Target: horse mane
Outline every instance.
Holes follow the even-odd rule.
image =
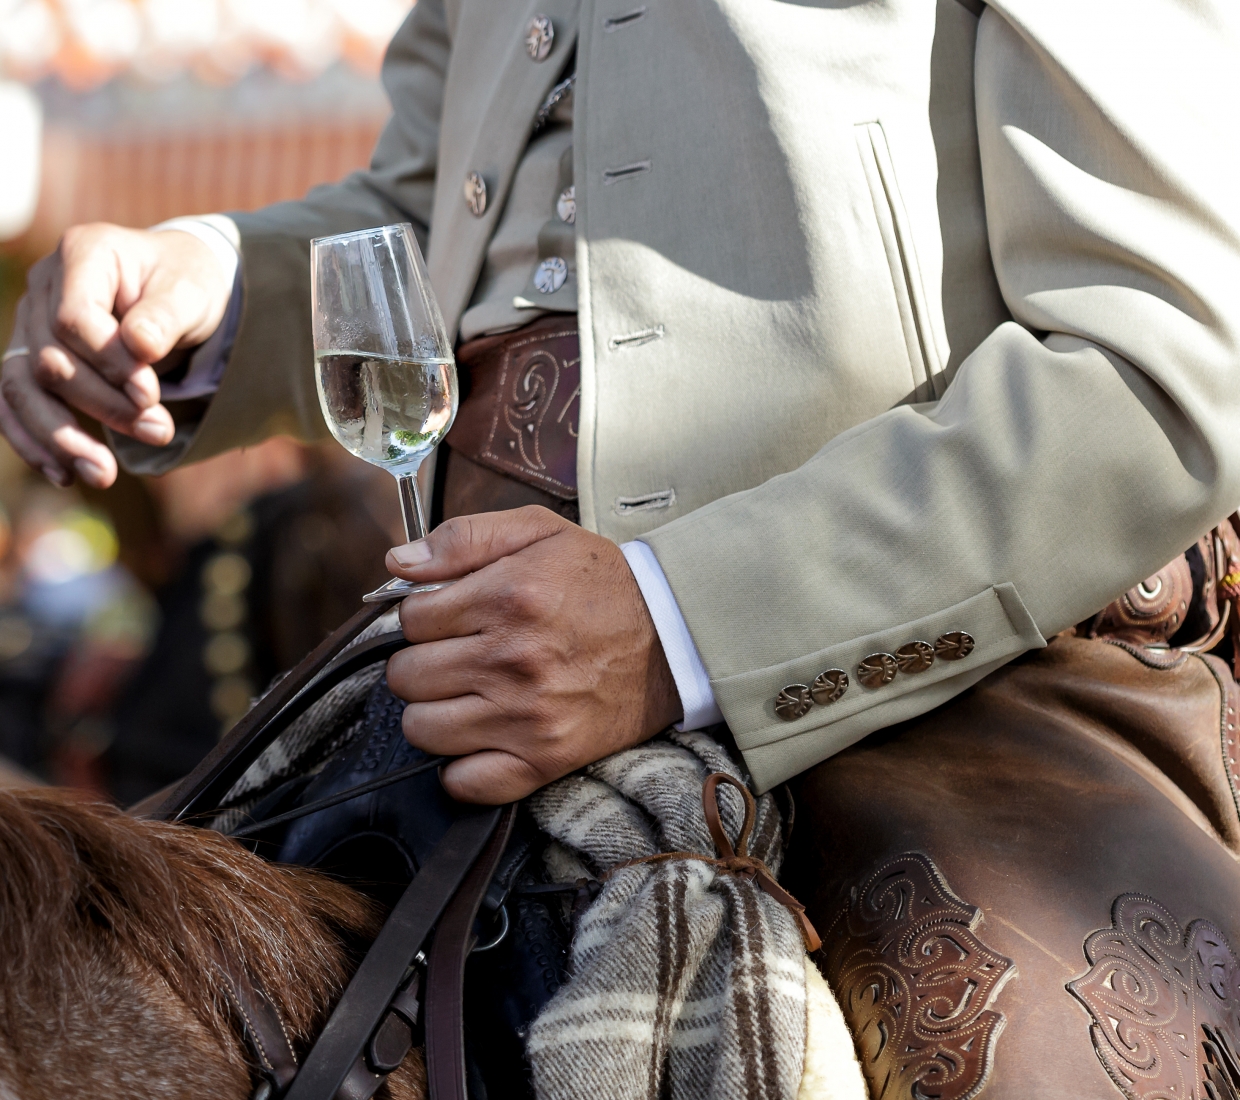
[[[377,907],[361,895],[312,870],[268,864],[228,837],[203,829],[141,819],[61,789],[0,790],[0,1098],[8,1091],[22,1100],[174,1100],[245,1100],[252,1090],[252,1062],[216,967],[225,962],[241,965],[277,1009],[301,1062],[382,920]],[[425,1093],[422,1061],[415,1050],[376,1095],[394,1100],[419,1100]]]

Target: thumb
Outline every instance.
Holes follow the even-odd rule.
[[[154,364],[165,358],[178,344],[197,318],[184,316],[182,297],[171,287],[150,286],[142,296],[125,314],[120,325],[121,338],[132,355],[141,363]]]
[[[553,536],[573,527],[569,521],[540,506],[527,506],[520,509],[458,517],[445,521],[423,539],[394,548],[387,554],[386,565],[390,572],[409,581],[426,582],[458,578],[517,552],[534,543]]]

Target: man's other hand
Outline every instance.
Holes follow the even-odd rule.
[[[595,760],[646,740],[682,716],[679,697],[653,623],[627,563],[616,544],[580,528],[542,507],[449,519],[424,539],[391,550],[386,561],[392,573],[417,583],[463,578],[444,590],[407,597],[400,610],[403,632],[412,645],[390,659],[386,675],[393,693],[408,702],[402,725],[408,741],[428,753],[462,757],[444,768],[443,784],[451,796],[469,802],[502,803],[522,798],[547,783]]]
[[[0,428],[20,457],[58,485],[71,484],[75,474],[91,486],[104,489],[115,480],[117,469],[112,451],[79,428],[71,410],[80,411],[119,432],[151,445],[165,445],[173,439],[173,420],[161,404],[157,368],[167,370],[175,361],[172,353],[202,343],[221,323],[232,289],[210,248],[192,234],[176,231],[150,232],[94,223],[67,230],[56,252],[35,263],[28,276],[28,292],[19,304],[14,332],[0,377]]]

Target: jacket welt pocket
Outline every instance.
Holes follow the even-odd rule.
[[[900,193],[885,133],[880,122],[856,123],[855,134],[860,159],[870,191],[877,223],[886,255],[915,385],[919,398],[927,399],[940,396],[938,378],[945,365],[939,355],[930,321],[926,294],[907,212]]]

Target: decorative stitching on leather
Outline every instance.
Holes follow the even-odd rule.
[[[1240,736],[1237,729],[1240,724],[1240,692],[1235,691],[1235,681],[1228,682],[1211,661],[1198,656],[1218,684],[1220,691],[1220,749],[1222,769],[1227,779],[1238,821],[1240,821],[1240,792],[1237,788],[1237,760],[1240,755]]]
[[[1184,929],[1166,907],[1146,894],[1121,894],[1112,905],[1112,926],[1092,932],[1082,946],[1091,969],[1066,987],[1084,1006],[1092,1019],[1090,1033],[1097,1056],[1114,1084],[1130,1100],[1226,1100],[1228,1093],[1218,1090],[1227,1069],[1223,1048],[1232,1053],[1240,1031],[1240,964],[1221,930],[1209,920],[1194,920]]]
[[[913,851],[884,861],[860,886],[852,889],[847,903],[823,935],[823,947],[817,955],[849,1025],[873,1100],[906,1100],[910,1097],[969,1100],[984,1088],[992,1067],[995,1046],[1006,1019],[990,1006],[1005,983],[1017,973],[1013,961],[988,948],[975,933],[982,912],[955,895],[930,857]]]
[[[273,1014],[284,1038],[289,1056],[296,1066],[297,1060],[295,1050],[290,1035],[285,1026],[282,1014],[274,1010]]]
[[[264,1070],[274,1074],[274,1066],[264,1046],[260,1035],[236,990],[232,979],[221,965],[215,963],[215,968],[224,980],[223,984],[225,995],[243,1021],[247,1035],[250,1037],[254,1051],[258,1056]],[[280,1025],[283,1032],[282,1021]]]
[[[1173,670],[1182,666],[1192,654],[1182,649],[1154,649],[1121,639],[1111,638],[1098,639],[1122,649],[1131,654],[1148,667],[1162,671]]]
[[[551,407],[559,385],[561,362],[554,354],[539,348],[521,363],[513,382],[513,394],[508,393],[510,371],[520,350],[530,345],[540,345],[556,339],[577,335],[577,328],[574,323],[561,331],[541,332],[537,335],[514,341],[505,348],[498,388],[504,403],[502,414],[494,417],[481,456],[496,462],[503,468],[517,467],[525,475],[562,492],[574,493],[576,488],[547,473],[541,454],[541,425]],[[510,455],[497,453],[495,437],[502,421],[511,434],[509,447],[519,452],[520,462]],[[555,422],[560,422],[580,393],[579,385],[562,407]],[[563,361],[563,368],[570,368],[580,363],[579,358]],[[539,366],[549,368],[551,377],[547,378],[539,373]],[[522,387],[532,396],[523,401]],[[570,435],[577,437],[570,424]]]

